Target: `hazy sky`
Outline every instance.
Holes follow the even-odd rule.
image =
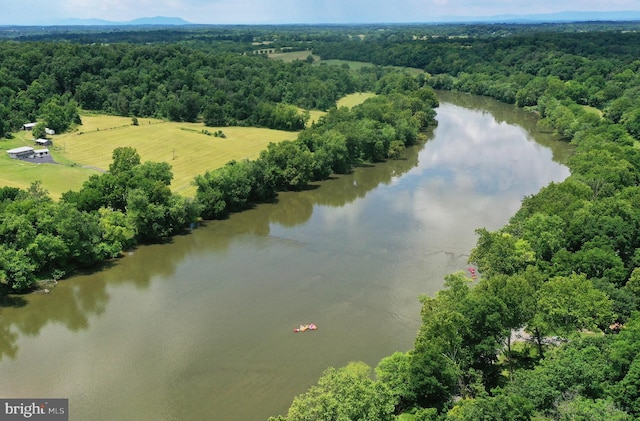
[[[443,16],[489,16],[509,14],[540,14],[567,11],[640,11],[640,0],[0,0],[0,25],[49,23],[58,19],[73,18],[96,18],[114,21],[126,21],[141,17],[165,16],[182,18],[193,23],[225,24],[236,23],[258,24],[277,23],[311,23],[424,22]]]

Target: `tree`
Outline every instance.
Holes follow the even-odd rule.
[[[563,400],[558,406],[558,419],[561,421],[632,421],[632,416],[617,407],[611,399],[588,399],[579,395],[569,400]]]
[[[340,174],[348,173],[352,169],[346,142],[346,137],[336,130],[328,130],[318,135],[318,140],[313,155],[315,163],[314,172],[314,178],[320,180],[328,178],[331,173]]]
[[[252,170],[253,164],[247,161],[235,162],[237,161],[231,161],[224,166],[212,171],[208,171],[203,175],[197,176],[194,182],[197,187],[196,196],[197,200],[204,206],[203,215],[206,219],[216,219],[225,218],[231,212],[237,212],[245,209],[251,196],[252,190],[256,182],[253,177]]]
[[[113,160],[109,167],[109,172],[115,176],[132,170],[141,163],[140,156],[134,148],[130,147],[119,147],[113,150],[112,157]]]
[[[133,245],[136,232],[136,228],[123,212],[102,207],[98,210],[99,216],[99,224],[102,234],[102,238],[105,242],[106,252],[110,258],[117,257],[124,250]]]
[[[0,100],[0,138],[7,137],[9,136],[11,129],[9,122],[9,111],[5,105]]]
[[[35,140],[36,139],[46,138],[47,133],[46,132],[46,124],[43,122],[38,122],[32,129],[32,134]]]
[[[634,169],[630,162],[618,155],[604,149],[591,149],[584,151],[579,151],[569,159],[568,164],[572,172],[573,176],[581,180],[585,180],[589,184],[593,184],[593,181],[601,181],[608,185],[609,189],[603,189],[600,194],[608,196],[612,195],[614,191],[625,187],[634,185],[637,181]],[[597,194],[596,190],[593,194]]]
[[[409,408],[416,402],[416,393],[412,386],[410,373],[411,363],[411,357],[410,353],[396,352],[390,356],[383,358],[379,363],[375,369],[376,376],[379,382],[385,384],[395,399],[395,413],[400,413]]]
[[[15,291],[24,291],[29,289],[35,284],[35,265],[29,258],[24,250],[17,250],[0,244],[0,283],[7,285]]]
[[[514,275],[499,275],[489,278],[482,278],[472,292],[474,299],[469,307],[477,314],[475,325],[479,325],[484,320],[485,327],[479,326],[471,329],[475,336],[480,336],[480,343],[484,342],[487,352],[486,357],[492,357],[491,352],[495,355],[502,353],[506,360],[511,378],[515,369],[515,358],[512,348],[512,339],[513,333],[526,326],[535,313],[536,304],[535,295],[543,281],[543,275],[537,270],[531,267],[523,273]],[[487,361],[493,364],[492,358]],[[477,310],[472,308],[478,306]],[[487,372],[486,377],[491,373]]]
[[[354,362],[340,369],[328,368],[323,374],[316,385],[311,387],[307,392],[295,398],[287,414],[286,421],[330,421],[353,420],[390,421],[394,419],[393,412],[393,399],[389,390],[382,384],[375,382],[371,379],[371,368],[361,362]]]
[[[556,215],[549,215],[541,213],[535,213],[524,221],[521,237],[528,242],[531,246],[536,255],[536,259],[549,261],[557,251],[566,246],[566,242],[565,235],[566,225],[560,216]]]
[[[620,122],[636,140],[640,140],[640,110],[636,109],[632,109],[624,113],[621,118]]]
[[[606,336],[593,336],[576,339],[550,350],[540,364],[531,370],[522,370],[516,371],[513,381],[505,387],[505,393],[526,396],[533,405],[534,409],[545,415],[557,416],[559,408],[564,400],[573,396],[579,396],[589,399],[604,399],[608,391],[608,387],[615,375],[609,355],[611,351],[610,342]]]
[[[526,421],[530,420],[533,413],[533,406],[529,400],[522,396],[499,394],[495,396],[485,396],[472,399],[465,399],[456,404],[447,414],[446,421],[466,421],[487,420]]]
[[[489,277],[499,274],[511,275],[522,271],[529,265],[535,262],[535,254],[530,245],[526,240],[517,238],[506,232],[490,232],[483,228],[475,230],[479,237],[476,247],[472,250],[469,258],[469,262],[475,264],[483,275]]]
[[[461,396],[474,395],[469,386],[474,380],[474,376],[468,376],[467,372],[473,362],[472,351],[464,346],[471,327],[471,322],[464,312],[470,289],[468,280],[460,273],[445,276],[445,288],[437,294],[436,298],[421,297],[422,307],[421,313],[422,321],[415,343],[414,349],[410,352],[411,359],[410,370],[410,383],[419,405],[425,407],[434,407],[442,409],[455,391]]]
[[[611,395],[614,401],[621,407],[636,417],[640,416],[640,359],[638,356],[638,349],[640,349],[640,312],[636,311],[624,324],[617,335],[614,335],[610,351],[608,355],[611,361],[611,366],[612,377],[619,382],[612,386]]]
[[[204,118],[205,125],[210,127],[225,126],[226,124],[226,119],[224,113],[224,109],[218,104],[214,102],[209,102],[205,107],[203,114]]]
[[[583,275],[573,274],[569,276],[552,278],[541,286],[537,296],[537,312],[528,326],[528,330],[539,332],[543,335],[556,334],[566,338],[572,335],[578,330],[584,329],[597,331],[607,326],[613,321],[612,304],[606,294],[594,288],[592,282]]]
[[[269,144],[266,150],[261,152],[259,159],[266,164],[266,170],[270,173],[270,177],[274,182],[275,188],[279,190],[298,190],[306,186],[308,182],[312,179],[314,163],[312,154],[305,145],[299,142],[288,141],[284,141],[277,144],[273,143]]]
[[[640,416],[640,357],[636,357],[633,361],[627,373],[620,383],[616,385],[616,400],[622,407],[635,416]]]
[[[49,128],[53,129],[57,133],[63,133],[74,123],[79,123],[80,121],[77,104],[74,100],[67,96],[59,97],[60,96],[55,96],[50,99],[42,106],[40,111],[43,119]]]

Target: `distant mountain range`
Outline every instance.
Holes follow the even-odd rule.
[[[534,23],[552,23],[575,22],[604,21],[640,21],[640,11],[585,12],[573,12],[570,11],[546,14],[510,15],[480,16],[439,16],[430,18],[421,22],[412,22],[415,23]],[[61,26],[73,25],[96,26],[129,26],[144,25],[167,26],[193,25],[194,24],[178,17],[168,17],[159,16],[155,17],[145,17],[127,21],[111,21],[100,19],[80,19],[74,18],[57,20],[43,24]]]
[[[73,25],[96,26],[124,26],[147,25],[165,26],[172,25],[191,25],[191,23],[179,17],[166,17],[159,16],[155,17],[145,17],[127,21],[111,21],[100,19],[80,19],[74,18],[58,20],[54,22],[50,23],[50,25],[70,26]]]

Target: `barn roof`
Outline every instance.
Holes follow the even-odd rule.
[[[19,153],[24,152],[33,151],[33,149],[32,147],[24,146],[22,147],[20,147],[8,150],[7,153]]]

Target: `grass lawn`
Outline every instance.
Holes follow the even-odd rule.
[[[0,157],[0,186],[8,186],[26,189],[36,180],[42,181],[43,188],[49,191],[51,197],[57,200],[63,192],[70,190],[79,190],[83,182],[88,179],[90,175],[99,173],[86,168],[49,164],[42,164],[25,162],[9,158],[5,152]],[[5,151],[4,144],[0,142],[0,151]]]
[[[52,198],[59,199],[61,193],[71,190],[78,190],[86,179],[93,174],[99,174],[95,171],[77,166],[45,164],[34,162],[27,162],[9,158],[7,150],[23,146],[34,146],[31,132],[18,132],[12,140],[0,140],[0,186],[8,186],[26,189],[36,180],[41,180],[43,188],[49,191]],[[57,155],[55,149],[50,147],[53,156]]]
[[[62,193],[69,190],[78,190],[89,176],[107,170],[112,161],[112,152],[116,147],[127,146],[135,148],[143,161],[166,162],[171,164],[174,177],[171,187],[173,191],[188,196],[194,195],[196,189],[190,184],[195,176],[224,165],[231,160],[254,159],[272,142],[276,143],[285,140],[294,140],[298,133],[250,127],[233,127],[213,128],[197,123],[178,123],[144,118],[138,119],[139,126],[132,126],[131,118],[102,115],[82,115],[83,124],[74,131],[52,137],[53,145],[49,147],[54,160],[63,165],[43,164],[33,164],[12,159],[4,151],[0,157],[0,185],[27,188],[34,180],[41,180],[53,198],[59,198]],[[30,132],[17,132],[14,139],[0,142],[0,152],[21,146],[33,146]],[[216,137],[202,134],[203,128],[211,133],[221,129],[227,138]]]

